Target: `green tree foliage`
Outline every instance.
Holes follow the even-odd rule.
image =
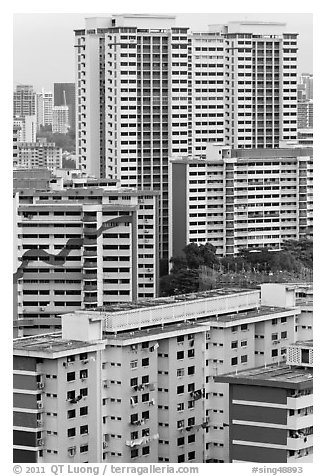
[[[200,280],[201,270],[204,268],[214,270],[215,275],[217,272],[221,278],[221,283],[225,281],[225,276],[231,277],[236,280],[241,275],[248,274],[257,276],[257,283],[264,282],[264,276],[278,275],[283,273],[285,279],[289,279],[292,276],[296,276],[304,271],[312,270],[312,261],[313,255],[312,240],[304,239],[299,241],[291,240],[285,242],[282,250],[275,250],[263,247],[252,250],[246,248],[241,250],[238,256],[234,257],[230,256],[220,258],[216,256],[216,248],[211,244],[199,245],[192,243],[186,246],[183,250],[184,255],[171,258],[172,267],[170,274],[162,277],[160,282],[161,288],[161,294],[164,296],[198,291]]]
[[[70,131],[66,134],[54,133],[46,127],[44,127],[37,133],[37,138],[46,138],[48,142],[55,142],[56,146],[62,148],[63,151],[74,153],[75,151],[75,135],[73,131]]]

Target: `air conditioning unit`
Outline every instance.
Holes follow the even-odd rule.
[[[88,358],[87,360],[83,360],[81,363],[85,365],[85,364],[89,363],[89,362]]]
[[[39,382],[38,381],[37,386],[39,389],[43,389],[45,385],[43,382]]]
[[[108,446],[108,442],[104,441],[103,444],[103,449],[107,448]]]
[[[37,446],[44,446],[44,440],[42,439],[37,439]]]
[[[42,409],[43,407],[43,403],[41,402],[37,402],[37,407],[38,409]]]
[[[76,447],[71,447],[69,448],[68,449],[68,454],[71,458],[72,457],[76,455]]]
[[[37,420],[37,425],[38,427],[42,427],[43,425],[43,424],[42,420]]]

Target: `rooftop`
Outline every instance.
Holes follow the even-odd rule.
[[[248,385],[267,386],[285,388],[292,388],[312,386],[313,376],[311,369],[306,369],[299,367],[290,366],[285,364],[273,364],[271,365],[263,366],[232,373],[225,374],[214,378],[215,382],[236,384],[243,385]]]
[[[70,352],[75,350],[82,351],[87,348],[95,344],[86,341],[68,340],[62,339],[61,333],[54,333],[52,334],[47,334],[21,338],[14,339],[13,343],[14,355],[22,353],[18,351],[29,352],[45,353],[50,355],[52,354],[69,351]]]
[[[96,311],[112,313],[144,308],[155,307],[170,304],[176,304],[181,302],[196,301],[199,299],[203,299],[239,294],[246,292],[253,292],[253,289],[241,288],[227,288],[210,290],[187,294],[145,300],[143,300],[137,302],[113,304],[94,308],[89,311]]]
[[[302,347],[307,348],[305,347],[313,348],[313,341],[312,339],[310,340],[296,341],[295,343],[291,344],[292,348],[293,346],[298,347]]]

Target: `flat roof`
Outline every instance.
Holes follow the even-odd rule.
[[[299,367],[290,366],[285,364],[270,364],[272,365],[263,366],[222,375],[214,377],[214,381],[220,383],[226,383],[238,385],[247,385],[266,386],[284,388],[304,388],[312,386],[313,376],[312,369],[307,369]]]
[[[304,347],[314,348],[313,347],[313,339],[309,339],[311,340],[306,340],[296,341],[295,343],[291,344],[291,346]]]
[[[112,304],[96,307],[92,309],[88,309],[88,311],[110,312],[111,313],[152,307],[160,306],[168,304],[175,304],[188,301],[194,301],[201,299],[217,297],[229,295],[239,294],[243,292],[253,292],[258,290],[256,290],[245,288],[225,288],[210,290],[187,294],[164,297],[156,298],[150,298],[146,300],[141,300],[136,302]]]
[[[70,340],[62,339],[62,335],[60,331],[59,333],[46,334],[20,338],[14,339],[13,343],[14,355],[15,351],[34,352],[39,352],[44,353],[51,354],[75,350],[82,350],[93,345],[98,345],[91,342],[74,340]]]
[[[260,308],[247,311],[240,311],[237,313],[233,313],[217,316],[217,322],[224,322],[222,323],[233,322],[239,320],[254,318],[260,316],[273,314],[277,314],[290,311],[293,312],[293,308],[274,307],[268,306],[260,306]],[[204,320],[209,322],[212,318],[204,318]]]

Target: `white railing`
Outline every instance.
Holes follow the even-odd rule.
[[[185,300],[176,301],[172,303],[162,304],[155,306],[143,307],[115,312],[111,314],[104,312],[103,321],[103,330],[109,332],[120,331],[124,329],[140,328],[145,326],[158,325],[170,322],[179,321],[183,321],[211,316],[217,316],[221,314],[230,313],[258,307],[260,303],[260,290],[254,290],[252,291],[246,291],[228,295],[200,298],[195,297],[189,301]]]

